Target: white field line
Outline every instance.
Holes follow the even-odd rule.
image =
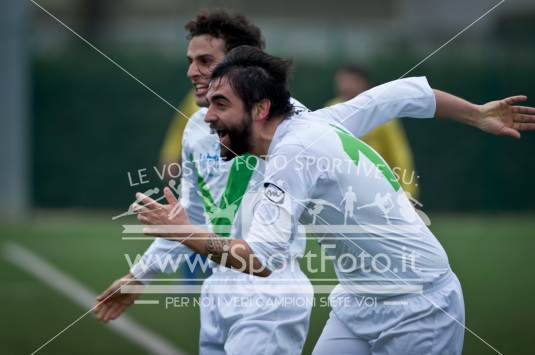
[[[5,259],[43,282],[52,288],[61,293],[78,305],[85,309],[94,307],[95,301],[96,295],[79,282],[61,271],[42,258],[36,255],[27,249],[13,242],[6,242],[2,247],[1,252]],[[122,315],[121,317],[113,321],[108,324],[109,328],[115,331],[152,354],[167,355],[184,355],[184,352],[176,349],[174,345],[140,324],[126,315]]]

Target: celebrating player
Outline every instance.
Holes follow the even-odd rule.
[[[222,64],[215,69],[207,95],[210,106],[204,118],[216,131],[229,152],[246,153],[267,157],[261,194],[262,208],[259,212],[260,218],[253,218],[250,229],[230,239],[200,228],[192,235],[163,232],[156,227],[147,229],[147,234],[177,239],[185,245],[215,261],[247,273],[271,277],[294,259],[291,251],[295,238],[295,224],[306,207],[297,201],[322,198],[334,206],[339,206],[345,192],[351,187],[357,196],[357,214],[349,218],[338,208],[326,207],[318,217],[320,225],[341,225],[347,217],[347,224],[370,229],[363,239],[360,233],[334,233],[337,238],[327,238],[321,242],[337,260],[352,255],[358,259],[355,268],[349,269],[335,262],[335,267],[340,283],[331,296],[333,311],[315,350],[319,355],[335,349],[342,353],[436,354],[461,352],[463,339],[464,309],[460,286],[450,267],[443,248],[421,220],[408,217],[405,210],[408,203],[391,206],[387,217],[380,209],[358,207],[373,204],[378,194],[391,197],[391,202],[406,199],[393,173],[376,153],[334,122],[345,122],[353,119],[356,99],[324,109],[292,116],[286,79],[288,62],[270,56],[253,47],[241,47],[230,52]],[[421,116],[448,115],[475,125],[488,132],[518,136],[518,130],[535,129],[534,109],[511,105],[526,98],[521,96],[493,102],[479,106],[439,91],[430,91],[437,103],[421,109]],[[181,213],[172,221],[167,220],[165,211],[179,202],[165,189],[170,205],[155,206],[150,198],[140,196],[147,207],[137,207],[147,212],[139,215],[140,222],[153,225],[190,223],[187,214]],[[280,160],[294,161],[302,155],[319,161],[323,158],[351,160],[354,164],[350,172],[326,171],[308,164],[308,169],[299,169],[300,164],[286,164],[280,169]],[[358,306],[360,297],[372,296],[380,302],[372,309]],[[266,223],[264,217],[277,215],[276,222]],[[406,227],[413,227],[413,238],[407,238]],[[390,309],[385,300],[393,304],[408,304]]]
[[[138,216],[145,224],[205,224],[205,214],[213,226],[228,226],[225,236],[231,235],[234,239],[224,238],[208,233],[197,233],[182,244],[158,238],[143,257],[148,270],[143,269],[142,263],[136,264],[128,275],[115,283],[100,296],[96,314],[103,320],[116,319],[137,296],[113,293],[123,284],[135,282],[159,271],[149,264],[155,255],[187,253],[188,247],[203,254],[211,254],[215,261],[243,266],[231,257],[225,262],[229,247],[241,246],[248,252],[248,230],[242,230],[240,212],[243,195],[263,182],[265,163],[262,159],[247,155],[232,159],[235,155],[250,152],[250,146],[240,144],[249,141],[247,130],[227,130],[223,124],[216,134],[210,130],[208,112],[204,107],[191,118],[186,128],[183,145],[183,171],[194,173],[184,175],[182,182],[182,204],[188,214],[181,213],[169,221],[167,205],[153,204],[138,208],[144,212]],[[289,280],[297,287],[293,297],[301,297],[306,301],[311,299],[310,284],[296,265],[304,250],[304,240],[292,232],[287,242],[289,263],[295,267],[277,271],[265,269],[258,272],[260,276],[271,275],[266,280],[230,270],[217,272],[204,283],[201,297],[209,301],[201,303],[201,318],[200,353],[234,353],[245,347],[253,352],[281,353],[300,353],[305,339],[310,313],[310,301],[283,308],[276,302],[271,302],[272,308],[254,308],[254,302],[248,307],[220,307],[222,299],[227,299],[229,293],[252,289],[257,285],[271,285],[270,292],[256,292],[249,298],[267,301],[279,298],[287,286],[276,280]],[[310,113],[311,117],[326,118],[344,127],[356,135],[360,135],[395,116],[432,117],[435,106],[435,95],[424,78],[409,78],[375,88],[349,102],[321,111]],[[202,106],[209,104],[206,98],[211,72],[224,58],[226,53],[238,45],[247,44],[262,48],[261,32],[241,16],[231,16],[221,11],[200,15],[186,26],[191,36],[188,48],[189,69],[187,74],[194,86],[197,103]],[[480,120],[466,112],[448,112],[459,120],[477,125],[486,130],[508,134],[518,133],[498,120]],[[293,100],[293,108],[287,101],[282,108],[269,113],[278,117],[290,114],[296,116],[308,111]],[[252,95],[249,100],[255,105],[268,97],[255,86],[256,80],[243,79],[251,85],[243,95]],[[223,110],[232,108],[222,99],[210,102]],[[226,285],[227,294],[218,295],[218,285]],[[437,100],[452,100],[450,96],[437,95]],[[167,198],[176,203],[170,191],[166,189]],[[252,115],[253,106],[241,109]],[[145,205],[150,199],[140,196]],[[487,111],[496,108],[498,104],[492,104]],[[263,262],[255,258],[258,268]],[[227,157],[226,161],[219,160],[220,155]],[[279,81],[285,85],[284,75]],[[460,104],[454,100],[452,106]],[[269,302],[258,302],[263,306]],[[500,106],[511,104],[502,102]]]

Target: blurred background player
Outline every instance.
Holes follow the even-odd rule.
[[[406,135],[402,125],[399,119],[394,119],[374,129],[361,138],[364,141],[375,149],[386,161],[398,177],[404,190],[409,193],[416,199],[418,196],[418,188],[414,170],[413,158],[410,146]],[[334,104],[346,101],[354,97],[367,90],[371,87],[368,73],[364,68],[353,65],[343,65],[336,72],[334,79],[335,92],[337,96],[331,100],[327,102],[326,106],[330,106]]]

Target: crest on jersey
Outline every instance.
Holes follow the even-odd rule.
[[[285,194],[283,190],[276,185],[272,183],[266,183],[265,182],[264,187],[265,188],[264,193],[266,197],[267,198],[274,203],[278,204],[282,204],[284,201]]]

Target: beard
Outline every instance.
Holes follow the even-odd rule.
[[[235,126],[225,127],[217,127],[216,129],[218,133],[220,141],[220,155],[222,159],[227,161],[233,158],[250,152],[251,142],[250,143],[251,135],[252,117],[246,113],[241,124]]]

